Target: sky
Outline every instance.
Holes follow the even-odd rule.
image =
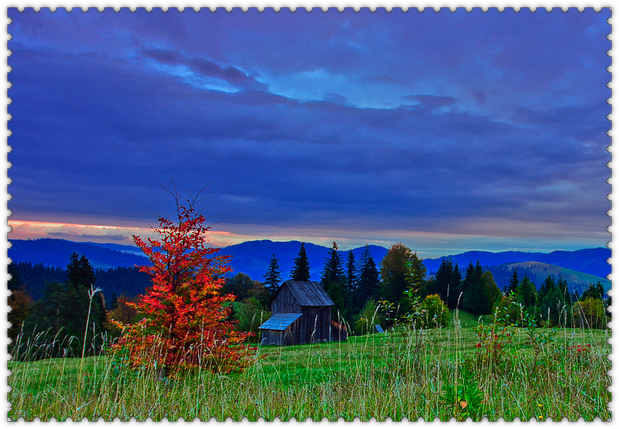
[[[143,11],[40,11],[10,9],[10,124],[10,238],[56,238],[129,244],[132,233],[147,235],[158,217],[174,214],[170,189],[187,198],[199,193],[198,206],[213,228],[209,240],[220,246],[256,239],[302,240],[326,245],[335,239],[344,250],[369,243],[387,246],[400,241],[427,257],[473,250],[554,250],[604,246],[609,240],[608,128],[609,10],[516,12],[382,11],[277,12]]]

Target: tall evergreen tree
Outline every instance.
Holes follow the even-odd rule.
[[[489,314],[494,303],[500,298],[501,294],[490,272],[484,272],[478,260],[475,266],[469,264],[466,277],[464,281],[463,306],[464,309],[476,315]]]
[[[447,259],[442,259],[441,263],[436,273],[432,286],[428,291],[433,294],[438,294],[444,302],[447,302],[450,285],[452,281],[453,269],[453,265],[451,261]]]
[[[363,258],[363,263],[359,275],[358,284],[354,294],[354,312],[357,313],[361,310],[368,300],[378,298],[380,294],[380,283],[378,270],[374,261],[369,252],[369,247],[366,246]]]
[[[566,305],[568,304],[571,306],[578,299],[574,299],[574,295],[570,294],[568,285],[567,281],[561,278],[559,278],[557,285],[558,288],[560,292],[562,299],[562,300]]]
[[[71,310],[65,316],[66,329],[76,333],[82,344],[84,340],[89,347],[96,345],[93,342],[94,337],[102,333],[106,321],[105,302],[102,292],[98,292],[94,296],[90,297],[89,292],[95,286],[95,274],[94,270],[85,256],[78,257],[77,253],[73,253],[70,258],[70,262],[67,267],[67,294],[71,304]],[[86,332],[87,338],[83,339],[87,318],[90,322]],[[88,315],[90,311],[90,318]]]
[[[458,306],[458,301],[461,300],[462,286],[462,279],[458,264],[454,264],[454,267],[451,274],[451,278],[449,283],[449,287],[447,304],[450,309],[454,309]]]
[[[424,264],[422,259],[418,257],[416,253],[412,253],[411,257],[409,258],[408,265],[408,271],[407,276],[408,284],[408,288],[419,293],[425,289],[425,284],[426,268]]]
[[[333,301],[340,312],[346,319],[350,315],[350,311],[348,299],[348,295],[346,289],[346,277],[343,270],[337,249],[337,245],[334,241],[332,249],[330,249],[329,256],[325,265],[322,276],[321,281],[322,286]]]
[[[548,276],[544,281],[538,293],[538,312],[540,319],[545,321],[553,325],[557,324],[559,322],[561,311],[562,311],[563,301],[561,297],[561,293],[557,285],[552,276]]]
[[[498,287],[495,282],[492,274],[490,271],[486,271],[482,274],[481,281],[482,288],[483,294],[482,298],[484,301],[482,310],[483,314],[490,314],[495,303],[501,299],[503,295]]]
[[[579,300],[583,300],[590,297],[591,298],[603,300],[604,298],[604,291],[603,287],[599,281],[595,284],[590,284],[587,290],[585,290]]]
[[[355,263],[355,258],[352,249],[348,254],[346,273],[346,288],[348,293],[352,294],[355,289],[356,291],[358,281],[356,268]]]
[[[291,276],[293,280],[300,281],[309,281],[310,277],[309,269],[309,263],[303,242],[301,246],[297,257],[294,262],[294,267]]]
[[[265,286],[272,296],[277,292],[281,279],[278,261],[274,253],[270,261],[269,266],[265,275]]]
[[[517,273],[517,270],[514,269],[512,272],[512,277],[509,284],[507,291],[508,295],[510,292],[516,293],[517,289],[518,289],[519,281]]]
[[[537,290],[535,284],[525,275],[522,281],[519,285],[517,294],[520,302],[528,311],[534,314],[535,307],[537,304]]]

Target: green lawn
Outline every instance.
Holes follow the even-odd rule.
[[[448,328],[420,331],[401,330],[349,338],[348,342],[284,347],[263,347],[258,350],[256,363],[242,374],[220,375],[198,371],[160,382],[153,374],[116,367],[112,356],[90,357],[84,360],[80,379],[80,359],[49,359],[30,363],[10,362],[11,408],[10,419],[90,418],[119,419],[211,419],[292,419],[378,419],[458,418],[521,419],[610,419],[609,402],[609,331],[573,329],[537,329],[532,333],[539,346],[534,346],[526,329],[512,328],[507,341],[493,359],[489,359],[484,347],[476,347],[478,338],[473,327],[477,325],[477,319],[461,314],[460,329],[452,322]],[[591,352],[578,353],[567,347],[576,344],[591,344]]]

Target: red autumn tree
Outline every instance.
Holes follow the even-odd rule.
[[[146,367],[162,369],[169,374],[181,369],[200,367],[219,372],[228,372],[241,369],[249,364],[251,349],[243,345],[249,334],[237,331],[235,323],[229,320],[234,295],[221,293],[225,273],[229,271],[228,258],[217,255],[218,249],[207,246],[205,218],[188,205],[178,205],[178,221],[173,222],[165,218],[159,218],[159,226],[154,228],[161,239],[143,239],[134,235],[133,239],[151,261],[152,265],[140,267],[141,271],[149,274],[153,285],[134,303],[128,303],[144,316],[139,322],[131,324],[115,323],[124,331],[114,349],[125,351],[133,367]]]

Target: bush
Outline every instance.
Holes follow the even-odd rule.
[[[516,298],[515,293],[510,293],[510,294],[499,299],[495,304],[493,309],[493,313],[496,317],[497,323],[504,325],[509,325],[522,326],[524,318],[523,308]]]
[[[441,327],[445,327],[447,324],[449,312],[447,307],[438,294],[433,294],[425,297],[420,306],[422,318],[422,326],[426,328]]]
[[[258,299],[254,297],[250,297],[240,302],[233,302],[234,313],[234,317],[238,322],[238,329],[247,332],[251,333],[250,340],[258,340],[259,326],[271,316],[271,313],[265,309]]]
[[[370,299],[365,304],[355,321],[354,324],[355,333],[360,335],[374,332],[376,324],[384,325],[384,318],[379,310],[379,306],[374,300]]]

